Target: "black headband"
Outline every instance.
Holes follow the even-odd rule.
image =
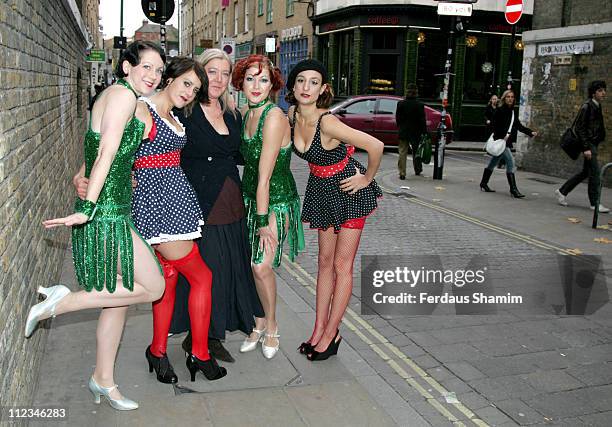
[[[289,91],[293,90],[295,84],[295,80],[298,74],[304,71],[312,70],[320,73],[322,77],[322,84],[327,83],[327,69],[323,63],[315,59],[305,59],[296,64],[289,74],[286,87]]]

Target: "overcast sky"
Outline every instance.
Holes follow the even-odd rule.
[[[104,38],[107,39],[114,36],[118,36],[120,32],[120,10],[121,0],[101,0],[99,8],[100,22],[103,27]],[[124,36],[129,37],[133,37],[135,30],[142,26],[142,21],[146,19],[141,6],[141,0],[123,0],[124,6]],[[171,24],[178,28],[178,9],[180,0],[175,0],[175,8],[174,13],[168,24]]]

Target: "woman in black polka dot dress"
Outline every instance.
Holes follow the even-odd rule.
[[[353,283],[353,266],[365,220],[377,208],[377,199],[383,195],[374,178],[382,157],[383,144],[374,137],[346,126],[327,110],[333,99],[333,94],[327,82],[327,71],[321,62],[310,59],[300,62],[293,68],[287,80],[287,101],[296,106],[290,108],[289,113],[294,153],[309,162],[310,172],[302,209],[302,220],[310,223],[310,227],[318,229],[318,240],[319,244],[315,325],[311,337],[299,347],[299,351],[307,356],[310,361],[323,360],[336,353],[341,340],[338,328],[350,299]],[[368,152],[368,165],[367,169],[353,158],[354,146]]]

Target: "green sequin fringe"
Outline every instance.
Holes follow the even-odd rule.
[[[116,290],[117,270],[119,259],[122,275],[123,287],[132,291],[134,284],[134,255],[131,229],[139,236],[130,218],[130,205],[112,206],[104,206],[98,205],[97,215],[87,223],[72,227],[72,247],[73,257],[77,279],[81,288],[87,291],[95,290],[102,291],[105,287],[111,294]]]
[[[304,250],[305,244],[304,233],[300,215],[300,200],[298,198],[293,201],[286,203],[278,203],[270,206],[269,211],[274,213],[276,218],[278,241],[278,245],[272,267],[276,268],[280,266],[282,258],[284,241],[288,240],[289,248],[288,258],[293,262],[299,251]],[[256,201],[246,196],[244,198],[249,239],[252,252],[252,262],[256,264],[262,263],[264,258],[264,250],[259,248],[259,238],[255,224],[256,206]]]

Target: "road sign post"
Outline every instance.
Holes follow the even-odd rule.
[[[516,24],[520,19],[522,15],[523,11],[523,0],[507,0],[505,10],[505,18],[508,24],[512,25],[512,31],[510,47],[510,55],[509,59],[508,68],[507,89],[512,89],[513,85],[512,69],[513,65],[514,51],[514,46],[516,31]]]

